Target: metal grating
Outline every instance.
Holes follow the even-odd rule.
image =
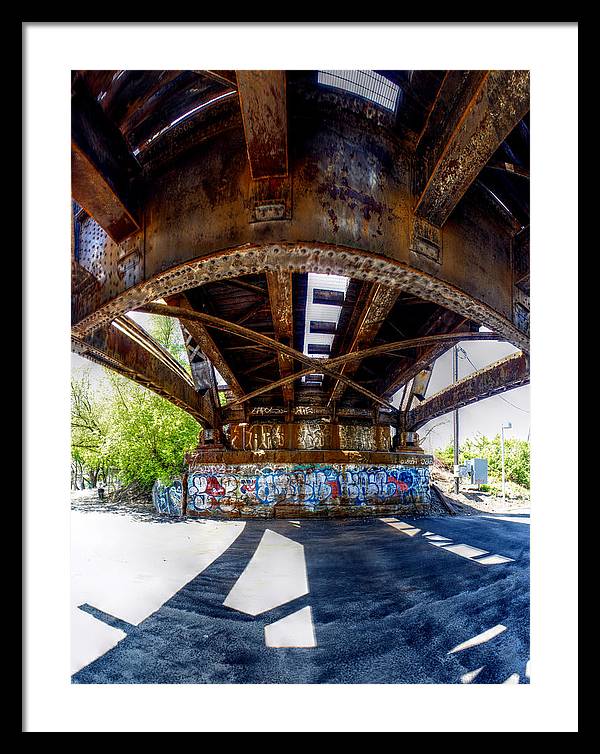
[[[364,98],[389,110],[395,112],[398,100],[399,87],[388,79],[370,70],[323,70],[318,72],[318,83],[344,90]]]

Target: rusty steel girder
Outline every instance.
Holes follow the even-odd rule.
[[[525,354],[520,353],[511,355],[469,375],[427,399],[407,413],[406,425],[409,430],[414,431],[429,421],[445,414],[473,403],[517,387],[528,384],[530,380],[528,358]]]
[[[214,427],[216,422],[215,411],[208,396],[201,396],[195,391],[192,381],[178,364],[179,370],[172,364],[170,359],[160,353],[155,342],[147,336],[148,340],[145,348],[143,335],[137,333],[136,338],[114,326],[96,331],[93,335],[83,339],[72,337],[72,350],[80,355],[98,363],[152,390],[189,413],[204,427]]]
[[[458,332],[484,324],[499,338],[529,351],[528,245],[515,238],[515,218],[473,189],[493,155],[503,162],[500,147],[529,108],[529,74],[525,71],[449,71],[437,78],[419,124],[408,133],[409,113],[389,114],[341,93],[301,84],[285,71],[189,71],[149,77],[146,92],[143,71],[123,89],[113,88],[103,103],[98,95],[113,72],[73,76],[73,194],[90,216],[84,223],[85,253],[73,259],[72,328],[74,347],[153,388],[209,425],[219,424],[219,408],[202,402],[184,377],[149,349],[120,341],[110,323],[134,309],[158,312],[156,301],[164,300],[180,309],[161,312],[180,319],[195,342],[227,381],[232,402],[247,402],[277,386],[291,416],[304,389],[294,363],[316,366],[299,353],[294,326],[300,316],[292,293],[303,273],[324,273],[349,277],[361,292],[352,315],[347,308],[344,322],[352,323],[336,356],[371,352],[367,346],[391,340],[391,329],[402,335],[403,324],[392,322],[399,297],[425,302],[422,327],[415,323],[411,337]],[[321,363],[329,393],[318,398],[335,409],[358,398],[390,409],[390,396],[449,346],[447,342],[422,341],[409,356],[400,354],[375,374],[375,364],[353,359]],[[239,287],[242,304],[233,319],[274,335],[261,343],[280,343],[269,362],[255,358],[243,365],[235,355],[240,343],[207,331],[207,321],[186,319],[186,312],[212,306],[210,289],[232,296],[226,280]],[[203,98],[193,118],[177,111],[180,88],[188,108]],[[137,92],[131,101],[119,100],[119,91]],[[161,99],[172,91],[165,110]]]
[[[521,338],[514,312],[511,260],[511,230],[501,212],[496,214],[465,194],[434,239],[436,254],[430,254],[431,243],[413,238],[428,229],[415,229],[415,206],[419,201],[411,177],[425,160],[389,128],[342,111],[324,120],[314,103],[302,113],[297,99],[288,104],[288,118],[294,125],[289,146],[287,178],[261,178],[259,195],[250,167],[243,117],[213,132],[175,164],[145,169],[141,205],[142,229],[130,238],[130,247],[142,256],[135,284],[115,276],[115,286],[101,288],[95,297],[77,307],[77,327],[93,326],[93,320],[123,313],[140,300],[147,285],[153,286],[160,297],[165,279],[180,292],[187,288],[182,277],[193,271],[188,287],[214,279],[233,278],[256,270],[329,271],[410,291],[468,316],[482,316],[481,322],[498,332],[504,332],[487,315],[505,320],[510,341],[527,350],[527,333]],[[478,118],[471,122],[470,136],[485,152],[496,149],[503,136],[487,126],[481,108],[494,102],[489,98],[477,109]],[[461,151],[461,165],[469,166],[466,176],[478,171],[482,152]],[[457,139],[451,132],[448,137],[448,150]],[[232,109],[232,97],[221,106]],[[271,263],[273,252],[282,259]],[[463,176],[462,188],[469,184]]]

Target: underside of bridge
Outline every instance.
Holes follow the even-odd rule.
[[[136,380],[192,414],[202,426],[199,448],[187,458],[187,473],[156,495],[165,510],[202,515],[331,515],[396,512],[428,505],[430,457],[420,450],[416,430],[432,418],[529,381],[529,74],[525,71],[73,71],[72,80],[72,350]],[[457,342],[469,339],[507,341],[521,350],[430,397],[425,394],[434,361]],[[127,315],[134,310],[178,319],[190,361],[190,373]]]

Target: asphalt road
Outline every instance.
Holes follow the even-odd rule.
[[[413,537],[378,519],[301,520],[296,524],[283,520],[249,521],[235,542],[204,571],[183,587],[136,627],[85,605],[81,609],[128,634],[119,644],[72,676],[73,683],[459,683],[528,683],[529,631],[529,515],[518,514],[505,521],[496,516],[401,519],[420,529]],[[222,604],[249,562],[267,529],[303,545],[310,593],[253,617]],[[316,646],[304,648],[276,648],[266,646],[264,628],[268,625],[306,606],[311,606]],[[432,544],[424,535],[425,531],[514,560],[486,566]],[[451,652],[455,647],[498,626],[489,640]]]

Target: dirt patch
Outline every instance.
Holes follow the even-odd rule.
[[[458,515],[479,515],[483,512],[488,513],[505,513],[530,506],[530,496],[524,492],[516,494],[508,495],[505,502],[501,496],[490,493],[476,490],[462,489],[457,495],[454,491],[454,481],[452,473],[442,465],[438,459],[434,457],[434,462],[431,468],[431,480]]]

